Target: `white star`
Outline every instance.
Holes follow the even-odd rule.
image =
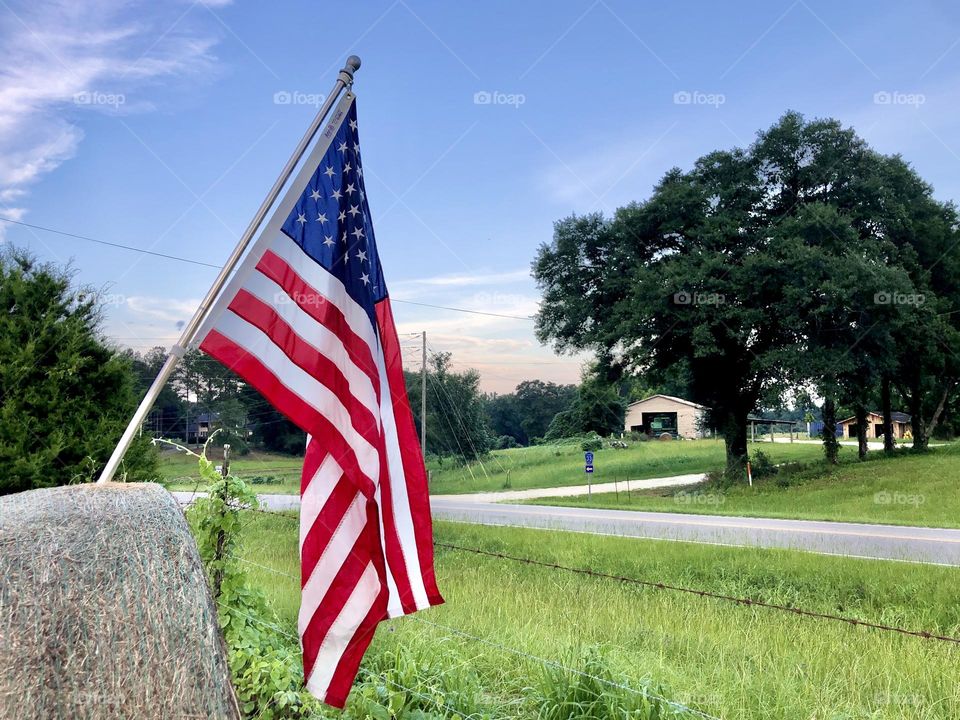
[[[365,200],[365,194],[364,190],[360,189],[359,194],[361,201]]]
[[[311,193],[311,198],[315,200],[316,201],[320,199],[321,195],[316,188]]]
[[[345,244],[347,243],[347,239],[348,240],[346,231],[344,231],[342,235],[341,241]]]
[[[317,222],[327,223],[327,218],[325,214],[323,213],[319,213],[317,218]]]
[[[361,250],[357,253],[357,257],[361,262],[366,261],[366,252]]]
[[[364,236],[364,232],[362,228],[359,227],[350,233],[356,236],[358,240]]]
[[[359,168],[358,166],[357,172],[360,178],[364,177],[363,176],[363,170],[361,165]]]
[[[349,123],[351,130],[356,130],[357,128],[357,124],[355,120],[351,119]]]
[[[346,214],[345,212],[341,210],[338,217],[338,221],[340,222],[344,222],[346,218]]]
[[[335,172],[332,167],[333,166],[328,166],[326,170],[324,172],[328,177],[332,178],[332,177],[335,173]]]
[[[355,190],[354,186],[352,183],[347,185],[345,192],[348,194],[352,194]]]
[[[342,194],[339,189],[334,189],[334,190],[331,196],[332,199],[339,200],[342,196]]]
[[[346,142],[342,142],[338,149],[341,152],[346,152],[347,148],[347,144]]]
[[[359,209],[357,205],[351,205],[350,208],[349,213],[352,217],[360,213]]]
[[[307,222],[305,215],[302,213],[300,213],[296,221],[300,223],[302,227],[302,225]]]
[[[353,146],[354,152],[359,152],[360,146],[359,148],[359,144],[355,142]]]
[[[349,253],[345,253],[343,257],[343,260],[345,264],[348,262],[349,258]]]
[[[347,162],[344,166],[343,171],[345,173],[349,172],[352,168],[352,166],[348,163]]]
[[[325,239],[323,244],[329,247],[330,246],[334,246],[335,242],[332,237],[333,236],[326,235]]]
[[[369,283],[369,277],[366,273],[362,273],[360,278],[362,282],[366,285],[370,284]]]

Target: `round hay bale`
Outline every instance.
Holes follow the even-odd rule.
[[[0,498],[0,718],[125,719],[138,718],[239,718],[217,616],[197,549],[185,518],[172,496],[161,485],[110,483],[35,490]]]

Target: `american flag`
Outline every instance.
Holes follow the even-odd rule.
[[[426,476],[404,382],[398,338],[377,249],[365,190],[357,130],[355,98],[342,103],[319,143],[330,143],[317,165],[304,168],[273,223],[265,231],[207,319],[200,334],[200,348],[233,370],[309,435],[301,482],[300,545],[302,594],[299,623],[306,689],[329,704],[342,708],[378,622],[442,603],[433,568],[432,530]],[[324,149],[319,145],[309,163]]]

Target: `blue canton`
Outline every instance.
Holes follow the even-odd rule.
[[[307,255],[340,280],[352,298],[366,310],[373,322],[375,317],[374,304],[388,296],[376,247],[372,222],[365,192],[354,101],[323,158],[281,230],[298,244]]]

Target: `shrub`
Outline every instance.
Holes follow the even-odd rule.
[[[601,450],[603,446],[603,440],[599,437],[595,437],[593,438],[588,438],[581,443],[581,449],[586,452],[589,451],[596,451]]]

